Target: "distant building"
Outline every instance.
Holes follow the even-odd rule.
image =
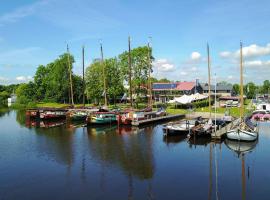
[[[12,97],[8,98],[8,106],[9,106],[14,103],[16,102],[17,96],[15,94],[11,94],[11,96]]]
[[[174,97],[179,97],[183,95],[184,94],[190,95],[191,94],[198,93],[202,93],[203,91],[201,86],[197,81],[195,82],[185,82],[165,83],[153,83],[152,87],[153,93],[153,95],[155,99],[155,101],[162,102],[164,102],[163,103],[168,101]]]
[[[218,97],[223,97],[230,96],[232,95],[232,91],[233,87],[232,85],[226,84],[218,83],[216,87],[216,92]],[[203,94],[207,95],[208,93],[208,83],[202,83],[199,85],[201,85],[203,92]],[[212,84],[210,88],[211,94],[212,95],[216,94],[215,93],[215,86],[213,85]]]

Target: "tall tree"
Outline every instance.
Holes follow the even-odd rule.
[[[239,84],[234,84],[233,87],[233,94],[235,95],[239,95],[240,93],[240,88]]]
[[[249,99],[255,98],[256,92],[256,85],[252,82],[250,82],[246,84],[244,88],[244,93],[247,97]]]
[[[135,90],[136,95],[139,96],[142,92],[146,94],[147,90],[146,92],[142,87],[147,85],[149,70],[149,62],[148,60],[149,50],[147,46],[142,46],[144,47],[138,47],[131,50],[131,54],[132,72],[133,72],[132,77],[132,84]],[[127,82],[128,80],[129,71],[128,64],[128,52],[124,52],[118,56],[120,61],[121,70],[124,78]],[[152,50],[150,47],[150,55],[152,55]],[[151,57],[151,61],[155,58]]]

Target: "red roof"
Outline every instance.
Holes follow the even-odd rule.
[[[177,85],[177,90],[186,91],[191,90],[195,87],[196,83],[194,82],[178,82]]]

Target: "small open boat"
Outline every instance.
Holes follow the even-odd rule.
[[[172,135],[183,134],[187,133],[195,126],[199,124],[199,122],[195,120],[182,120],[178,122],[171,122],[167,124],[163,127],[164,136]]]

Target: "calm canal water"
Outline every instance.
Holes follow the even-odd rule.
[[[164,139],[161,125],[150,126],[138,129],[125,127],[120,129],[113,127],[78,127],[74,124],[48,123],[39,123],[38,126],[60,126],[48,128],[37,128],[33,122],[26,121],[24,112],[16,111],[1,111],[0,116],[0,199],[115,199],[119,200],[124,199],[270,199],[270,192],[269,188],[270,178],[270,126],[266,124],[260,124],[260,134],[258,142],[252,143],[241,143],[225,141],[216,144],[206,139],[199,139],[189,142],[183,137],[175,137]],[[240,149],[246,153],[239,154],[235,151]]]

